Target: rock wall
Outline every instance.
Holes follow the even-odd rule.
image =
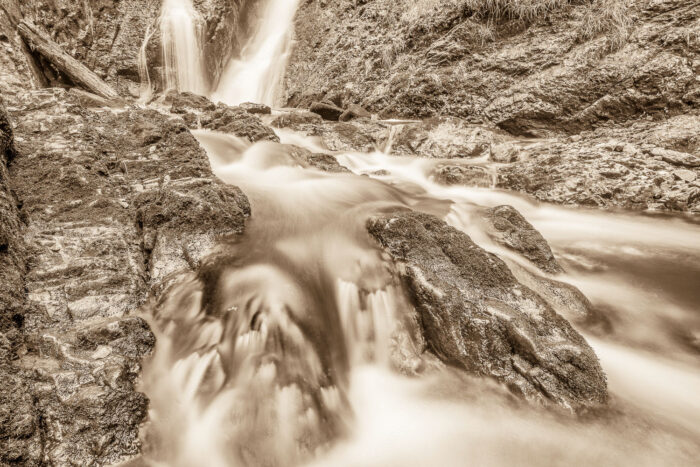
[[[15,24],[22,19],[33,21],[66,51],[111,84],[125,96],[137,97],[140,91],[139,54],[146,38],[146,61],[153,84],[159,90],[162,85],[162,58],[158,18],[163,0],[33,0],[25,3],[15,0],[4,0],[0,13],[0,34],[6,38],[0,41],[0,46],[5,45],[8,55],[14,55],[13,59],[8,61],[13,67],[21,70],[25,79],[31,77],[30,65],[22,52],[24,47],[15,32]],[[195,0],[193,3],[203,22],[201,44],[210,82],[216,83],[228,59],[240,47],[238,28],[245,22],[245,12],[257,0]],[[67,85],[67,81],[40,57],[35,55],[36,68],[35,87]],[[29,81],[17,83],[21,87]]]
[[[344,0],[333,2],[311,0],[303,3],[297,15],[297,40],[287,77],[288,104],[305,106],[323,97],[361,105],[385,117],[426,117],[440,115],[459,116],[475,123],[489,122],[518,135],[540,136],[561,131],[575,133],[608,122],[620,122],[648,115],[659,120],[700,107],[700,3],[696,0],[645,0],[522,2],[513,5],[543,5],[543,9],[526,12],[508,11],[508,3],[473,0],[360,1]]]
[[[219,236],[240,233],[251,210],[246,198],[238,188],[222,184],[212,174],[206,155],[180,118],[132,106],[116,109],[98,107],[82,93],[55,88],[18,94],[8,110],[14,125],[14,146],[9,146],[11,132],[4,113],[1,121],[3,153],[0,217],[5,248],[0,248],[3,278],[0,370],[3,374],[0,413],[3,437],[2,461],[27,465],[100,465],[116,463],[140,453],[139,426],[146,416],[148,400],[135,389],[141,359],[151,351],[155,340],[145,321],[133,314],[149,295],[160,291],[159,285],[177,272],[194,268]],[[4,162],[10,154],[15,154],[8,171]]]

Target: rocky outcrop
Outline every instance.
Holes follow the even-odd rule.
[[[194,0],[193,5],[200,14],[204,24],[202,42],[204,61],[207,68],[207,74],[212,85],[217,83],[229,58],[243,46],[238,38],[246,36],[239,31],[245,26],[246,8],[256,4],[256,0]]]
[[[698,50],[700,3],[696,0],[571,1],[493,2],[456,1],[438,2],[380,0],[369,2],[315,0],[302,3],[296,19],[297,40],[287,78],[287,92],[290,105],[306,106],[312,101],[331,97],[342,104],[358,103],[370,111],[387,117],[422,118],[440,115],[462,117],[474,123],[490,122],[518,135],[540,136],[563,131],[573,133],[611,121],[620,122],[651,114],[660,120],[698,108],[700,57]]]
[[[430,215],[407,211],[372,217],[368,222],[369,232],[398,264],[398,272],[418,313],[428,348],[444,361],[478,375],[489,376],[503,382],[513,391],[530,400],[556,405],[575,410],[604,403],[607,398],[606,380],[596,356],[582,337],[539,296],[518,282],[503,261],[474,244],[468,236]]]
[[[155,338],[144,321],[133,314],[152,289],[157,294],[162,281],[178,271],[194,268],[219,237],[240,233],[251,208],[239,189],[221,183],[213,177],[206,155],[181,119],[152,110],[128,107],[117,110],[90,106],[73,93],[58,89],[21,93],[8,109],[15,124],[16,155],[10,167],[11,186],[22,206],[21,214],[27,225],[22,231],[27,255],[26,275],[20,261],[17,276],[24,285],[8,284],[26,303],[23,313],[10,320],[23,333],[18,345],[12,346],[10,394],[21,399],[1,401],[22,408],[12,412],[15,422],[8,423],[10,448],[2,451],[24,465],[55,464],[103,465],[117,463],[140,452],[139,427],[146,415],[148,400],[135,389],[141,359],[151,351]],[[8,405],[0,404],[0,417],[4,415]]]
[[[297,146],[289,145],[283,145],[285,150],[294,160],[299,165],[306,168],[314,168],[325,172],[336,173],[351,173],[350,171],[339,163],[336,158],[331,155],[322,153],[313,153],[306,149]]]
[[[231,134],[247,140],[251,142],[264,141],[268,141],[279,142],[279,139],[271,128],[263,124],[258,117],[238,107],[231,107],[224,104],[218,104],[215,110],[203,113],[199,119],[202,128]]]
[[[546,202],[604,208],[621,208],[637,210],[700,212],[700,168],[696,165],[700,155],[693,135],[684,128],[690,121],[698,123],[698,117],[692,114],[670,119],[662,125],[647,121],[638,122],[628,126],[603,128],[569,138],[558,138],[518,148],[519,156],[516,161],[498,167],[497,187],[524,192]]]

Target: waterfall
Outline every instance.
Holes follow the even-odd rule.
[[[491,189],[441,185],[432,178],[437,165],[455,161],[390,156],[393,135],[382,153],[327,152],[316,140],[291,130],[277,130],[283,144],[260,142],[252,145],[233,136],[205,131],[193,132],[209,156],[213,171],[223,182],[240,187],[251,202],[253,214],[243,235],[219,249],[215,258],[203,261],[201,272],[180,278],[148,312],[157,341],[154,357],[144,367],[142,389],[151,399],[150,422],[144,429],[144,458],[155,466],[296,466],[555,465],[692,465],[700,452],[697,357],[678,342],[679,325],[698,329],[697,288],[691,281],[700,274],[700,226],[686,221],[541,205],[523,196]],[[622,330],[610,336],[586,336],[597,350],[608,375],[615,405],[605,416],[574,419],[519,404],[497,383],[453,370],[426,351],[420,320],[397,276],[397,269],[367,236],[366,220],[376,213],[399,208],[432,212],[513,267],[532,268],[526,257],[494,242],[480,220],[485,208],[511,204],[548,239],[567,272],[555,278],[579,287]],[[213,96],[232,105],[248,101],[274,105],[289,54],[296,0],[269,0],[261,4],[246,47],[228,65]],[[168,84],[181,90],[205,92],[199,44],[199,20],[189,0],[165,0],[162,19]],[[300,166],[289,144],[330,155],[354,173],[328,173]],[[684,288],[657,274],[660,270],[686,278]],[[475,164],[490,166],[487,160],[471,160]]]
[[[232,58],[226,67],[213,97],[230,105],[236,105],[246,102],[260,103],[272,106],[276,104],[290,53],[294,17],[299,0],[265,0],[258,12],[258,21],[253,26],[253,31],[239,55]]]
[[[191,0],[164,0],[162,7],[160,19],[161,36],[164,66],[165,88],[191,92],[202,95],[206,95],[208,91],[206,73],[202,55],[200,40],[202,36],[202,21],[198,13],[193,6]]]

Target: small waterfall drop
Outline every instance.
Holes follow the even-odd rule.
[[[162,48],[163,52],[165,88],[191,92],[202,95],[206,95],[208,91],[206,73],[202,57],[202,50],[200,42],[202,35],[202,21],[191,0],[164,0],[161,11],[160,22]]]
[[[213,98],[231,105],[236,105],[246,102],[252,102],[275,106],[290,53],[294,17],[299,0],[263,0],[254,29],[238,57],[233,57],[226,67]]]
[[[328,152],[354,174],[330,173],[299,166],[286,145],[262,142],[251,145],[232,136],[203,131],[195,132],[220,180],[240,187],[250,200],[253,214],[242,236],[222,246],[197,275],[186,276],[170,287],[148,316],[158,340],[154,357],[145,365],[142,388],[151,400],[149,424],[145,427],[144,459],[154,466],[331,466],[596,465],[693,465],[700,453],[697,394],[700,389],[697,354],[679,344],[679,331],[700,337],[697,288],[690,284],[700,271],[700,227],[695,223],[538,204],[520,195],[491,189],[440,185],[432,178],[436,165],[447,161],[390,156],[391,144],[376,153],[330,153],[309,137],[287,130],[277,131],[283,143],[303,146],[315,153]],[[493,242],[479,222],[482,209],[507,204],[516,207],[548,240],[567,272],[556,279],[575,284],[615,322],[618,334],[589,337],[608,374],[615,405],[601,417],[574,419],[519,405],[503,396],[497,383],[451,371],[426,352],[416,314],[387,259],[367,235],[365,224],[370,215],[398,207],[430,211],[469,235],[477,244],[516,265],[527,266],[526,258]],[[247,45],[227,66],[214,96],[232,105],[248,101],[274,105],[288,57],[296,0],[265,0]],[[170,84],[182,90],[205,93],[197,16],[189,0],[165,0],[162,21]],[[687,281],[667,281],[657,273],[663,267]]]

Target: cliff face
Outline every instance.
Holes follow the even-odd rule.
[[[20,85],[25,85],[33,80],[36,87],[70,85],[66,79],[38,55],[33,55],[34,70],[28,65],[26,55],[32,55],[22,44],[14,30],[14,25],[21,20],[31,21],[44,31],[70,55],[77,59],[126,96],[138,97],[143,71],[139,69],[139,57],[141,53],[152,82],[157,91],[163,88],[163,60],[162,56],[159,17],[163,0],[105,0],[99,1],[39,0],[28,2],[5,0],[0,9],[0,29],[5,36],[5,46],[14,58],[8,61],[8,67],[18,68],[26,80]],[[201,44],[207,69],[207,79],[212,84],[216,83],[228,59],[240,46],[237,32],[239,25],[244,21],[246,8],[255,4],[255,0],[197,0],[192,3],[200,17],[202,37]]]
[[[661,119],[700,108],[700,2],[693,0],[651,0],[492,2],[475,0],[361,1],[347,0],[332,2],[314,0],[303,3],[297,17],[297,41],[287,79],[289,103],[302,106],[326,96],[360,104],[385,117],[459,116],[476,123],[489,122],[518,135],[542,135],[561,132],[575,133],[608,122],[620,122],[648,115]]]

